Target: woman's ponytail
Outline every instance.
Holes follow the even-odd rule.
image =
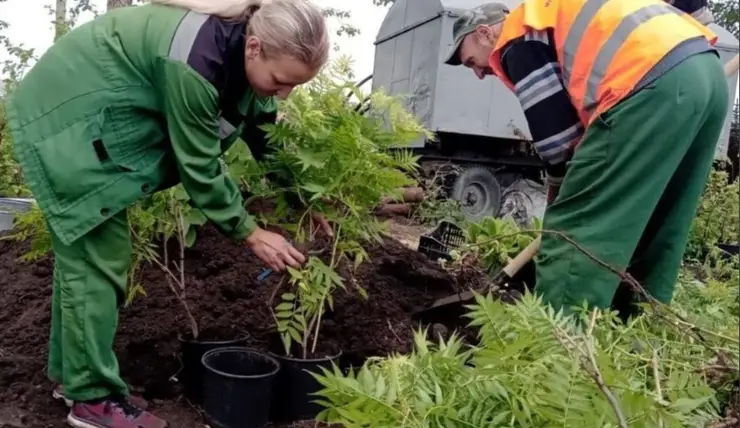
[[[241,20],[246,19],[259,9],[267,0],[151,0],[151,3],[173,6],[191,10],[200,13],[218,16],[224,18]]]

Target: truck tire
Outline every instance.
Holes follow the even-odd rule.
[[[450,195],[451,198],[460,202],[464,215],[474,221],[485,217],[498,215],[501,208],[501,187],[494,173],[491,169],[480,166],[472,166],[460,172],[453,184]]]

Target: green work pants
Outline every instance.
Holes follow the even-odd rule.
[[[703,53],[689,58],[608,111],[589,126],[570,163],[558,196],[547,209],[543,220],[545,229],[562,232],[597,258],[622,271],[629,271],[655,299],[667,304],[671,301],[692,222],[710,171],[716,147],[728,110],[728,89],[721,63],[714,53]],[[541,248],[535,260],[537,276],[535,292],[554,308],[568,314],[586,302],[589,308],[610,308],[620,280],[619,276],[594,262],[568,242],[554,235],[543,234]]]
[[[127,216],[124,210],[66,247],[51,230],[52,247],[55,256],[52,301],[52,312],[48,374],[53,381],[63,384],[66,397],[75,401],[86,401],[104,397],[113,393],[128,395],[128,387],[120,377],[118,363],[113,350],[113,344],[118,321],[118,308],[125,296],[128,270],[131,264],[132,250]]]

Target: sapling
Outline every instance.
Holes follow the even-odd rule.
[[[153,246],[146,246],[141,248],[146,259],[158,265],[164,273],[168,286],[183,307],[190,326],[193,339],[197,339],[199,335],[199,327],[188,305],[186,295],[185,266],[185,249],[193,245],[195,238],[194,226],[205,224],[205,219],[201,213],[186,206],[184,201],[188,199],[184,191],[178,188],[155,195],[153,202],[149,209],[154,213],[158,214],[154,233],[162,238],[162,261],[154,250]],[[174,269],[172,268],[171,259],[168,243],[174,235],[178,246]],[[183,213],[184,209],[188,209],[187,213]]]
[[[338,287],[346,290],[342,278],[336,273],[337,255],[336,239],[335,238],[330,261],[328,266],[319,257],[310,256],[304,268],[298,270],[288,267],[290,282],[296,293],[284,293],[281,297],[282,302],[275,307],[275,316],[286,355],[291,355],[292,341],[301,344],[302,358],[307,360],[309,349],[312,354],[316,352],[322,316],[325,312],[325,305],[333,309],[332,293]]]
[[[199,211],[190,208],[184,203],[189,199],[180,186],[164,192],[160,192],[138,202],[127,209],[132,249],[132,258],[127,287],[126,305],[129,305],[138,294],[145,294],[145,290],[136,278],[147,261],[162,266],[169,266],[169,261],[162,263],[158,257],[154,241],[161,238],[165,241],[169,240],[173,235],[180,236],[177,227],[179,223],[176,219],[178,215],[182,217],[185,247],[191,247],[196,239],[195,226],[205,225],[206,219]],[[44,217],[37,204],[33,204],[31,209],[17,216],[13,233],[0,238],[21,241],[31,240],[30,250],[22,256],[22,261],[27,262],[35,261],[51,252],[51,237]],[[179,213],[175,213],[175,203]]]
[[[328,264],[317,256],[311,256],[302,269],[289,269],[289,281],[295,291],[282,294],[281,301],[275,308],[275,316],[286,354],[290,355],[293,341],[301,344],[303,357],[315,352],[319,340],[322,316],[333,307],[332,293],[338,288],[345,289],[345,280],[336,271],[342,261],[353,261],[355,268],[368,258],[365,246],[370,241],[382,242],[381,233],[385,227],[371,213],[383,198],[397,198],[401,196],[399,189],[414,184],[407,174],[416,170],[417,158],[406,151],[392,148],[404,146],[419,138],[432,137],[404,107],[399,100],[377,91],[366,97],[348,80],[349,61],[339,59],[311,82],[297,89],[279,106],[283,117],[277,123],[264,126],[271,144],[277,148],[265,164],[268,170],[291,178],[292,186],[277,193],[278,207],[275,213],[276,218],[290,220],[280,226],[295,234],[297,243],[315,242],[317,232],[312,226],[312,214],[319,213],[334,226],[334,234],[324,252],[329,257]],[[347,91],[367,101],[360,110],[347,101]],[[291,209],[284,199],[286,194],[293,194],[302,204],[299,210]],[[361,295],[366,295],[365,290],[357,289]]]

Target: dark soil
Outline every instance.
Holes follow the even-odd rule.
[[[341,349],[348,363],[359,364],[368,356],[381,356],[393,352],[409,352],[412,348],[412,313],[440,297],[444,297],[457,288],[454,278],[422,255],[388,238],[384,244],[368,248],[371,260],[362,264],[352,276],[346,267],[339,270],[347,283],[348,292],[338,291],[335,296],[335,312],[327,314],[321,330],[320,352],[332,352]],[[28,244],[0,240],[0,423],[0,427],[62,428],[66,414],[63,403],[54,402],[50,394],[52,386],[45,376],[50,315],[51,278],[54,261],[49,257],[31,264],[17,260],[28,248]],[[202,330],[201,338],[231,339],[248,332],[251,346],[266,350],[275,327],[268,302],[283,276],[274,273],[261,283],[256,278],[266,267],[243,246],[226,240],[208,226],[200,233],[195,247],[187,251],[186,260],[188,303]],[[178,335],[188,334],[188,322],[181,305],[168,288],[163,273],[155,267],[146,267],[141,278],[147,296],[139,296],[130,306],[121,309],[115,347],[124,379],[131,384],[134,392],[150,400],[154,412],[168,419],[172,427],[183,428],[203,427],[203,421],[199,410],[182,398],[177,376],[180,369]],[[355,284],[367,290],[369,297],[366,301],[355,291]],[[315,426],[312,421],[302,426]]]

